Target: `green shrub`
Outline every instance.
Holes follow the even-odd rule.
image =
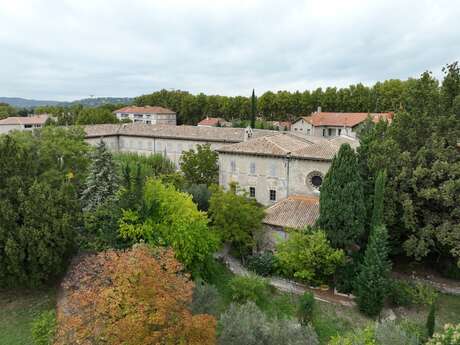
[[[214,316],[218,316],[219,312],[220,296],[218,290],[212,285],[206,283],[200,280],[195,282],[195,286],[193,292],[193,297],[191,307],[193,314],[209,314]]]
[[[387,345],[417,345],[421,344],[421,343],[417,335],[409,333],[407,330],[403,329],[400,325],[393,321],[385,321],[378,324],[375,329],[375,339],[378,344]]]
[[[353,292],[353,284],[359,271],[359,268],[362,261],[362,256],[363,256],[361,252],[357,252],[346,258],[344,265],[337,268],[334,281],[336,289],[341,293],[349,294]]]
[[[306,292],[300,297],[299,301],[297,313],[298,318],[299,322],[303,325],[307,325],[312,319],[314,306],[315,304],[314,295],[310,292]]]
[[[297,345],[319,345],[316,333],[311,326],[303,327],[293,320],[285,319],[277,319],[269,320],[263,312],[259,310],[254,303],[249,302],[242,305],[231,304],[227,311],[222,315],[219,323],[220,333],[218,340],[218,345],[278,345],[282,344]]]
[[[389,291],[388,298],[390,303],[394,306],[409,306],[413,304],[414,289],[413,285],[405,281],[401,280],[395,280],[397,279],[391,281]]]
[[[185,188],[185,192],[189,193],[192,197],[193,201],[197,206],[200,211],[207,211],[209,207],[209,200],[211,196],[211,192],[206,184],[193,184]]]
[[[374,328],[369,326],[363,329],[350,333],[344,335],[336,336],[332,337],[328,344],[329,345],[376,345],[375,336],[375,332]]]
[[[343,251],[332,248],[328,240],[324,231],[320,230],[304,232],[296,231],[292,232],[287,240],[278,244],[276,256],[279,261],[279,267],[283,274],[287,276],[296,278],[308,283],[319,285],[328,282],[335,272],[337,267],[342,265],[345,257]]]
[[[426,345],[460,345],[460,324],[455,325],[449,324],[445,324],[442,331],[434,334],[432,338],[428,341]]]
[[[54,310],[51,310],[42,312],[33,322],[32,325],[32,338],[35,345],[51,345],[54,339],[56,324],[56,315]]]
[[[239,303],[244,303],[248,301],[252,301],[253,302],[260,307],[266,303],[270,294],[270,289],[268,283],[265,279],[259,277],[253,276],[242,276],[240,277],[235,277],[230,281],[229,286],[231,292],[232,300]]]
[[[271,275],[275,273],[277,264],[277,260],[273,253],[268,251],[257,255],[250,257],[248,261],[248,268],[253,271],[259,275],[263,276],[267,276]]]
[[[427,284],[419,282],[417,282],[414,286],[413,295],[412,297],[414,304],[423,305],[430,305],[436,302],[437,299],[439,294],[434,287],[431,286]]]

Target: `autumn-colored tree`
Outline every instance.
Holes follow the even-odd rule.
[[[176,344],[190,345],[215,344],[216,320],[210,314],[193,315],[189,308],[192,299],[193,283],[183,271],[183,267],[175,258],[173,251],[169,249],[152,249],[146,245],[137,245],[127,251],[108,251],[84,258],[71,272],[64,283],[65,297],[58,309],[58,326],[56,344],[122,344],[126,345],[159,344],[163,345]]]

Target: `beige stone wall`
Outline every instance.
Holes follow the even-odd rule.
[[[290,195],[319,195],[317,189],[312,186],[308,178],[310,173],[319,172],[323,177],[329,168],[330,162],[307,160],[291,159],[263,156],[244,155],[240,154],[221,153],[219,156],[219,184],[226,187],[232,182],[238,182],[239,186],[249,193],[250,187],[255,187],[255,199],[262,204],[268,206]],[[270,190],[276,190],[276,201],[270,200]],[[251,165],[253,168],[251,172]]]
[[[199,141],[180,139],[170,139],[156,138],[140,137],[124,136],[116,137],[115,136],[102,138],[111,151],[118,152],[131,152],[146,155],[158,153],[165,155],[179,167],[179,164],[182,153],[191,149],[196,149],[196,145],[210,144],[212,149],[214,150],[222,145],[222,143]],[[99,138],[87,138],[86,141],[92,145],[97,145],[101,139]]]
[[[309,123],[303,119],[301,119],[296,122],[292,124],[291,129],[292,132],[294,132],[307,135],[313,135],[312,130],[313,130],[313,126]]]
[[[21,125],[0,125],[0,134],[5,134],[11,131],[16,130],[24,130],[23,126]]]

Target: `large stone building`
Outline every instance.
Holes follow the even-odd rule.
[[[111,150],[117,152],[135,152],[141,154],[150,154],[159,153],[164,155],[174,162],[178,167],[182,152],[194,148],[200,144],[210,144],[212,149],[216,149],[223,145],[230,144],[239,143],[252,138],[256,138],[277,133],[276,131],[260,130],[249,130],[242,128],[223,128],[188,126],[152,125],[136,123],[129,124],[113,124],[93,125],[85,126],[86,140],[90,144],[95,145],[102,139]]]
[[[348,143],[354,147],[358,144],[354,138],[342,136],[329,139],[278,132],[277,134],[256,138],[236,144],[223,146],[217,149],[219,156],[220,184],[226,186],[232,182],[237,182],[239,186],[264,205],[268,206],[292,195],[317,196],[324,177],[330,166],[332,159],[339,149],[341,144]]]
[[[9,132],[13,130],[17,130],[21,131],[26,130],[32,130],[37,128],[41,128],[46,122],[49,116],[45,114],[41,115],[37,115],[25,117],[10,117],[0,120],[0,134],[4,134]]]
[[[176,113],[173,111],[162,107],[156,106],[148,106],[142,107],[132,106],[129,106],[116,110],[113,112],[120,121],[125,120],[130,120],[135,123],[153,124],[164,125],[176,125]]]
[[[308,135],[323,137],[330,137],[344,135],[356,138],[362,124],[363,124],[369,116],[375,122],[377,122],[381,119],[388,121],[392,121],[394,115],[392,112],[384,113],[350,113],[322,112],[320,107],[317,112],[315,112],[309,116],[301,117],[291,125],[291,131]]]

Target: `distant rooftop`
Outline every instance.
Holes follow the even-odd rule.
[[[169,109],[158,106],[146,106],[142,107],[136,106],[128,106],[114,111],[113,113],[121,113],[142,114],[175,114],[175,112]]]
[[[37,115],[25,117],[10,117],[0,120],[0,125],[43,125],[47,120],[49,116],[45,114],[41,115]]]
[[[161,125],[134,123],[128,124],[110,124],[92,125],[84,126],[87,138],[122,135],[146,137],[165,138],[174,138],[187,140],[208,141],[228,143],[238,143],[244,141],[246,129],[242,128],[205,127],[191,126]],[[252,138],[257,138],[262,136],[273,135],[280,132],[267,130],[258,130],[252,130]]]
[[[319,198],[311,196],[310,197],[304,196],[289,196],[266,209],[266,215],[262,222],[265,224],[286,228],[303,229],[308,225],[313,226],[319,216]]]
[[[370,116],[373,121],[377,122],[381,119],[392,121],[394,114],[393,112],[381,113],[352,113],[330,112],[316,112],[311,115],[302,117],[306,121],[314,126],[325,126],[348,127],[354,127],[363,122]]]

